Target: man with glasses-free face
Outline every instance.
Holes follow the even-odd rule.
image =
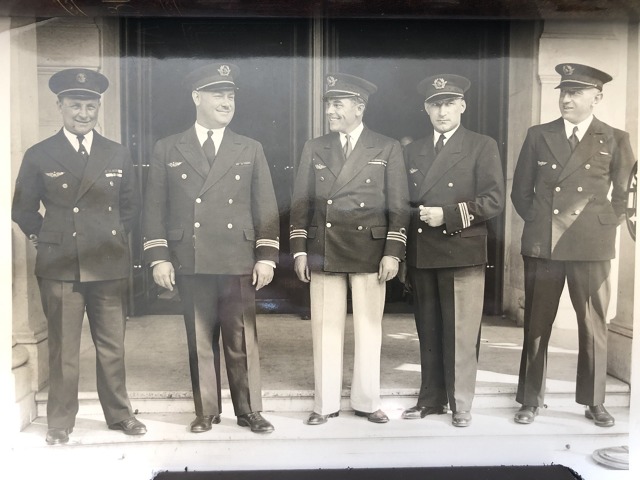
[[[347,290],[351,288],[355,343],[353,377],[351,387],[351,406],[357,415],[376,423],[387,423],[388,417],[380,408],[380,380],[381,326],[385,297],[385,283],[397,275],[399,262],[404,258],[408,217],[408,200],[406,178],[399,142],[370,131],[362,122],[368,99],[377,89],[375,85],[361,78],[345,74],[330,74],[326,77],[325,112],[331,133],[309,141],[305,144],[294,186],[290,226],[290,246],[295,259],[294,269],[301,282],[310,282],[312,339],[313,343],[315,391],[314,409],[306,423],[310,425],[320,425],[339,415],[342,386],[344,328],[347,310]]]
[[[491,138],[468,130],[461,125],[461,118],[466,108],[464,95],[470,86],[469,80],[458,75],[442,74],[425,78],[418,86],[418,92],[425,96],[425,108],[433,128],[426,137],[404,147],[411,202],[411,222],[408,235],[407,252],[408,277],[414,294],[415,321],[420,343],[421,369],[421,385],[417,405],[404,411],[402,417],[406,419],[420,419],[428,415],[447,413],[447,403],[453,412],[452,425],[466,428],[471,422],[471,408],[474,395],[484,292],[484,273],[487,260],[487,221],[500,213],[504,205],[504,180],[496,142]]]

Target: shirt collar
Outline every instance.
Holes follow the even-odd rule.
[[[364,123],[361,122],[353,131],[349,133],[351,141],[352,148],[355,148],[355,146],[364,129]],[[341,132],[340,133],[340,140],[343,147],[346,142],[346,134]]]
[[[213,141],[217,148],[218,148],[225,131],[226,126],[218,129],[208,129],[196,122],[195,127],[197,137],[201,146],[207,140],[208,136],[208,131],[210,130],[213,132],[212,137]]]
[[[435,145],[440,135],[444,135],[443,141],[445,145],[446,143],[457,130],[460,126],[460,124],[458,124],[455,128],[443,134],[434,130],[433,143],[435,147]]]
[[[594,117],[592,113],[591,115],[581,122],[577,124],[572,123],[563,118],[566,136],[568,138],[573,134],[573,130],[576,125],[578,128],[576,135],[581,142],[583,137],[590,125]]]
[[[78,151],[80,146],[78,141],[77,134],[72,133],[63,127],[63,132],[66,137],[69,141],[75,150]],[[94,136],[93,129],[86,134],[84,136],[83,144],[89,155],[90,153],[93,140]]]

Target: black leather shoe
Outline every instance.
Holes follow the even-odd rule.
[[[208,431],[212,429],[212,424],[219,424],[221,420],[219,415],[206,415],[204,416],[198,416],[191,422],[190,427],[190,431],[194,433],[200,433]]]
[[[471,415],[469,411],[459,411],[453,412],[452,419],[452,425],[456,427],[466,427],[470,425],[472,419]]]
[[[312,412],[309,417],[305,423],[308,425],[320,425],[326,423],[329,418],[339,417],[339,411],[333,413],[325,415],[317,414],[319,413]]]
[[[374,412],[369,413],[355,410],[355,416],[366,417],[368,421],[381,424],[383,423],[387,423],[389,420],[388,416],[381,410],[378,410]]]
[[[261,416],[260,412],[253,412],[237,416],[237,424],[243,427],[250,427],[252,432],[257,433],[269,433],[274,431],[273,425]]]
[[[534,422],[535,418],[538,414],[539,410],[539,407],[533,406],[522,405],[518,411],[514,416],[514,422],[522,424],[530,424]]]
[[[54,445],[68,443],[69,439],[69,435],[73,430],[73,428],[67,428],[63,429],[59,428],[49,428],[46,435],[46,443],[50,445]]]
[[[419,419],[423,418],[428,415],[439,415],[447,413],[447,409],[446,406],[415,406],[410,408],[403,411],[401,418],[406,419]]]
[[[599,405],[595,406],[589,406],[585,412],[585,417],[589,419],[594,421],[595,425],[601,427],[610,427],[615,424],[615,420],[613,416],[605,409],[604,405]]]
[[[116,430],[121,430],[124,434],[129,435],[144,435],[147,431],[146,426],[141,422],[134,417],[131,417],[120,422],[109,425],[109,429]]]

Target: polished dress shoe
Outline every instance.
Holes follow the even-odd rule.
[[[144,435],[147,431],[146,426],[141,422],[134,417],[131,417],[120,422],[109,425],[109,429],[116,430],[120,430],[127,435]]]
[[[470,425],[472,419],[471,415],[469,411],[459,411],[453,412],[452,419],[452,425],[456,427],[466,427]]]
[[[50,445],[54,445],[68,443],[69,439],[69,435],[73,430],[73,428],[63,428],[65,429],[57,428],[49,428],[46,435],[46,443]]]
[[[514,422],[522,424],[530,424],[534,422],[535,418],[538,414],[539,410],[539,407],[533,406],[522,405],[518,411],[514,416]]]
[[[199,415],[190,423],[190,431],[194,433],[200,433],[208,431],[212,429],[212,424],[219,424],[221,420],[219,415],[211,415],[199,416]]]
[[[260,412],[253,412],[237,416],[237,425],[244,427],[250,427],[252,432],[257,433],[269,433],[274,431],[273,425],[261,416]]]
[[[612,427],[615,423],[614,417],[605,409],[604,405],[598,405],[596,406],[589,406],[585,411],[585,417],[589,419],[594,421],[595,425],[601,427]]]
[[[423,418],[428,415],[439,415],[447,413],[447,410],[445,406],[415,406],[410,408],[403,411],[401,418],[406,419],[419,419]]]
[[[326,423],[329,418],[339,417],[339,411],[333,413],[325,415],[322,415],[315,412],[312,412],[309,417],[305,423],[308,425],[320,425]]]
[[[374,412],[369,413],[355,410],[355,416],[366,417],[368,421],[379,424],[386,423],[389,421],[388,417],[382,410],[378,410]]]

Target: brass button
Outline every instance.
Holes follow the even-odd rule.
[[[196,198],[195,202],[197,203],[201,203],[202,202],[201,198]]]
[[[557,169],[557,165],[556,164],[552,164],[551,168],[553,169]]]
[[[330,198],[328,201],[327,199],[327,204],[331,205],[333,202]]]
[[[112,230],[111,232],[114,237],[117,233],[117,231],[116,230]]]
[[[422,231],[422,228],[418,228],[417,232],[420,233],[422,233],[423,229]]]
[[[365,183],[369,184],[370,182],[371,184],[371,180],[370,179],[366,179]]]
[[[585,167],[585,169],[589,170],[591,167],[591,165],[590,164],[586,164]]]
[[[72,235],[74,237],[76,237],[77,233],[75,232],[73,232]]]
[[[577,215],[580,214],[580,210],[578,209],[576,210],[575,211],[574,213]]]
[[[186,179],[187,178],[187,174],[183,173],[181,176],[182,179]]]
[[[558,209],[554,209],[553,212],[555,214],[559,214],[559,210]]]
[[[79,208],[78,207],[74,207],[73,210],[74,213],[78,213],[79,212]]]
[[[557,186],[556,188],[555,186],[555,191],[558,192],[560,192],[561,191],[561,187]]]
[[[577,187],[577,191],[580,192],[584,191],[583,190],[583,187]]]
[[[443,234],[445,234],[446,236],[447,232],[446,230],[445,230],[443,230]]]
[[[229,204],[233,204],[233,199],[229,199],[228,202]]]
[[[235,175],[235,180],[240,180],[240,175]]]
[[[63,183],[62,186],[63,190],[64,189],[68,188],[68,184],[67,183]]]
[[[320,181],[324,181],[325,179],[322,175],[320,178]]]
[[[449,182],[448,185],[449,188],[453,187],[453,183],[451,182]]]
[[[110,186],[114,186],[114,182],[112,181],[109,182]]]
[[[356,228],[360,231],[364,229],[363,228],[361,225]]]
[[[227,226],[228,229],[232,229],[233,228],[233,224],[231,223],[230,222]]]
[[[329,222],[327,222],[326,225],[327,228],[331,228],[331,223]]]
[[[112,208],[112,206],[108,206],[108,210],[110,213],[113,209]]]
[[[199,228],[200,227],[200,223],[199,222],[195,222],[194,225],[195,228]]]
[[[365,205],[364,201],[363,203],[362,201],[360,204],[360,207],[364,207]]]

